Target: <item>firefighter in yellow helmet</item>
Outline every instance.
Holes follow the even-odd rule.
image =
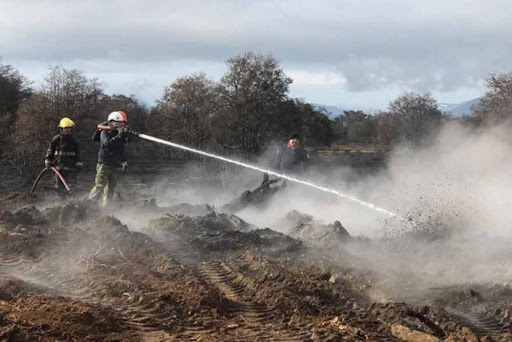
[[[71,133],[76,124],[70,119],[65,117],[60,120],[58,127],[60,133],[53,137],[48,148],[45,158],[45,165],[48,169],[52,166],[58,169],[68,184],[76,182],[76,173],[82,169],[83,165],[80,152],[80,147],[78,139]],[[55,178],[55,188],[64,188],[56,175]]]

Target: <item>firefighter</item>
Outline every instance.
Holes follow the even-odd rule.
[[[309,165],[310,158],[306,150],[300,140],[300,136],[296,133],[290,134],[290,136],[286,144],[279,149],[274,159],[273,166],[275,171],[289,174],[304,174],[304,173]]]
[[[78,139],[72,134],[75,126],[74,122],[66,116],[60,120],[58,127],[60,133],[52,138],[45,157],[45,167],[49,168],[53,166],[60,172],[68,184],[76,183],[76,175],[83,167],[80,151],[80,147]],[[57,175],[55,175],[55,188],[63,190],[64,186],[60,181]]]
[[[125,146],[130,136],[135,133],[130,130],[126,125],[127,121],[127,116],[125,112],[121,111],[116,111],[109,114],[107,120],[108,126],[104,127],[101,123],[98,127],[100,131],[100,146],[98,156],[98,161],[96,167],[95,185],[88,196],[90,200],[96,199],[102,195],[102,205],[106,206],[113,197],[117,183],[116,176],[119,170],[125,171],[128,166],[128,163],[125,154]]]

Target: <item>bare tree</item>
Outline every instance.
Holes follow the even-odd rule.
[[[218,109],[219,87],[212,81],[207,79],[205,75],[202,73],[195,75],[182,77],[178,79],[165,89],[165,93],[159,104],[159,108],[162,116],[168,120],[167,131],[167,135],[171,136],[176,141],[200,148],[204,148],[210,140],[212,136],[212,119]]]
[[[501,123],[505,120],[512,118],[512,73],[504,73],[500,74],[492,74],[486,81],[487,92],[473,111],[473,117],[477,123],[492,124],[496,124]]]
[[[259,154],[275,129],[273,117],[278,111],[280,104],[285,100],[291,80],[280,67],[278,62],[272,56],[265,56],[248,52],[243,55],[228,59],[227,64],[229,69],[226,75],[221,79],[222,91],[222,108],[220,120],[227,129],[227,131],[220,132],[220,138],[228,144],[239,146],[247,158]]]
[[[14,130],[14,126],[17,116],[17,111],[23,99],[31,95],[31,90],[29,81],[10,66],[0,64],[0,154],[5,152],[9,140]]]
[[[389,111],[392,115],[400,138],[413,143],[420,143],[434,130],[438,128],[443,117],[442,113],[438,108],[437,101],[428,94],[424,94],[406,93],[389,104]]]
[[[86,77],[82,71],[74,69],[68,70],[61,66],[55,66],[50,68],[50,72],[45,78],[45,82],[42,88],[42,93],[48,101],[49,109],[54,113],[58,113],[61,115],[66,115],[73,116],[77,119],[84,116],[97,105],[101,99],[102,91],[96,78],[90,79]]]
[[[348,143],[370,143],[375,141],[375,121],[373,117],[361,111],[345,110],[342,115],[338,116],[333,121],[334,129],[337,135],[337,137],[340,141]]]
[[[302,134],[304,140],[308,146],[316,146],[327,145],[332,142],[333,136],[331,122],[326,114],[316,109],[309,104],[299,100],[295,100],[295,104],[302,118],[301,128],[298,132]]]
[[[325,145],[331,143],[333,136],[331,122],[328,117],[322,109],[318,109],[300,99],[287,99],[279,104],[278,109],[271,118],[271,124],[274,128],[275,132],[270,132],[269,135],[273,133],[273,137],[283,141],[292,133],[297,133],[301,135],[303,141],[309,146]]]
[[[53,135],[57,133],[57,126],[60,119],[65,116],[73,119],[77,125],[76,130],[81,141],[90,140],[90,135],[95,126],[94,114],[98,111],[103,94],[96,79],[89,79],[79,70],[67,70],[59,66],[50,69],[41,90],[22,102],[18,110],[16,125],[16,134],[13,140],[12,158],[20,165],[33,165],[42,162],[47,145]],[[89,148],[85,146],[85,153],[95,154],[96,146]]]
[[[399,133],[397,132],[398,126],[395,121],[395,116],[388,112],[379,112],[373,116],[373,120],[375,125],[376,133],[376,142],[381,146],[390,146],[399,139]]]

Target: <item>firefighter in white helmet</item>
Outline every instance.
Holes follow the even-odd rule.
[[[96,170],[95,185],[89,195],[89,199],[96,199],[102,195],[102,203],[105,207],[113,197],[117,183],[116,179],[116,175],[121,168],[123,172],[127,168],[128,164],[125,154],[125,146],[130,135],[135,133],[126,126],[127,122],[127,116],[125,112],[121,111],[114,111],[108,115],[107,121],[107,125],[102,124],[98,125],[100,146],[98,156],[98,160]]]
[[[76,181],[76,173],[82,169],[83,165],[80,150],[80,145],[78,140],[72,133],[75,126],[74,122],[66,116],[60,120],[58,127],[60,132],[51,140],[45,158],[45,165],[47,168],[54,167],[58,169],[69,185]],[[55,176],[55,188],[65,188],[57,176]]]

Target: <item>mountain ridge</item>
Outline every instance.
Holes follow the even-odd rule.
[[[473,107],[477,106],[481,100],[481,98],[476,98],[474,99],[457,103],[438,103],[438,107],[441,111],[446,113],[454,117],[460,117],[466,115],[471,115]],[[324,111],[327,116],[331,119],[343,114],[344,110],[361,110],[359,109],[350,109],[338,106],[327,105],[315,103],[311,103],[311,106],[317,110]],[[366,113],[370,113],[375,111],[368,112],[363,110]]]

